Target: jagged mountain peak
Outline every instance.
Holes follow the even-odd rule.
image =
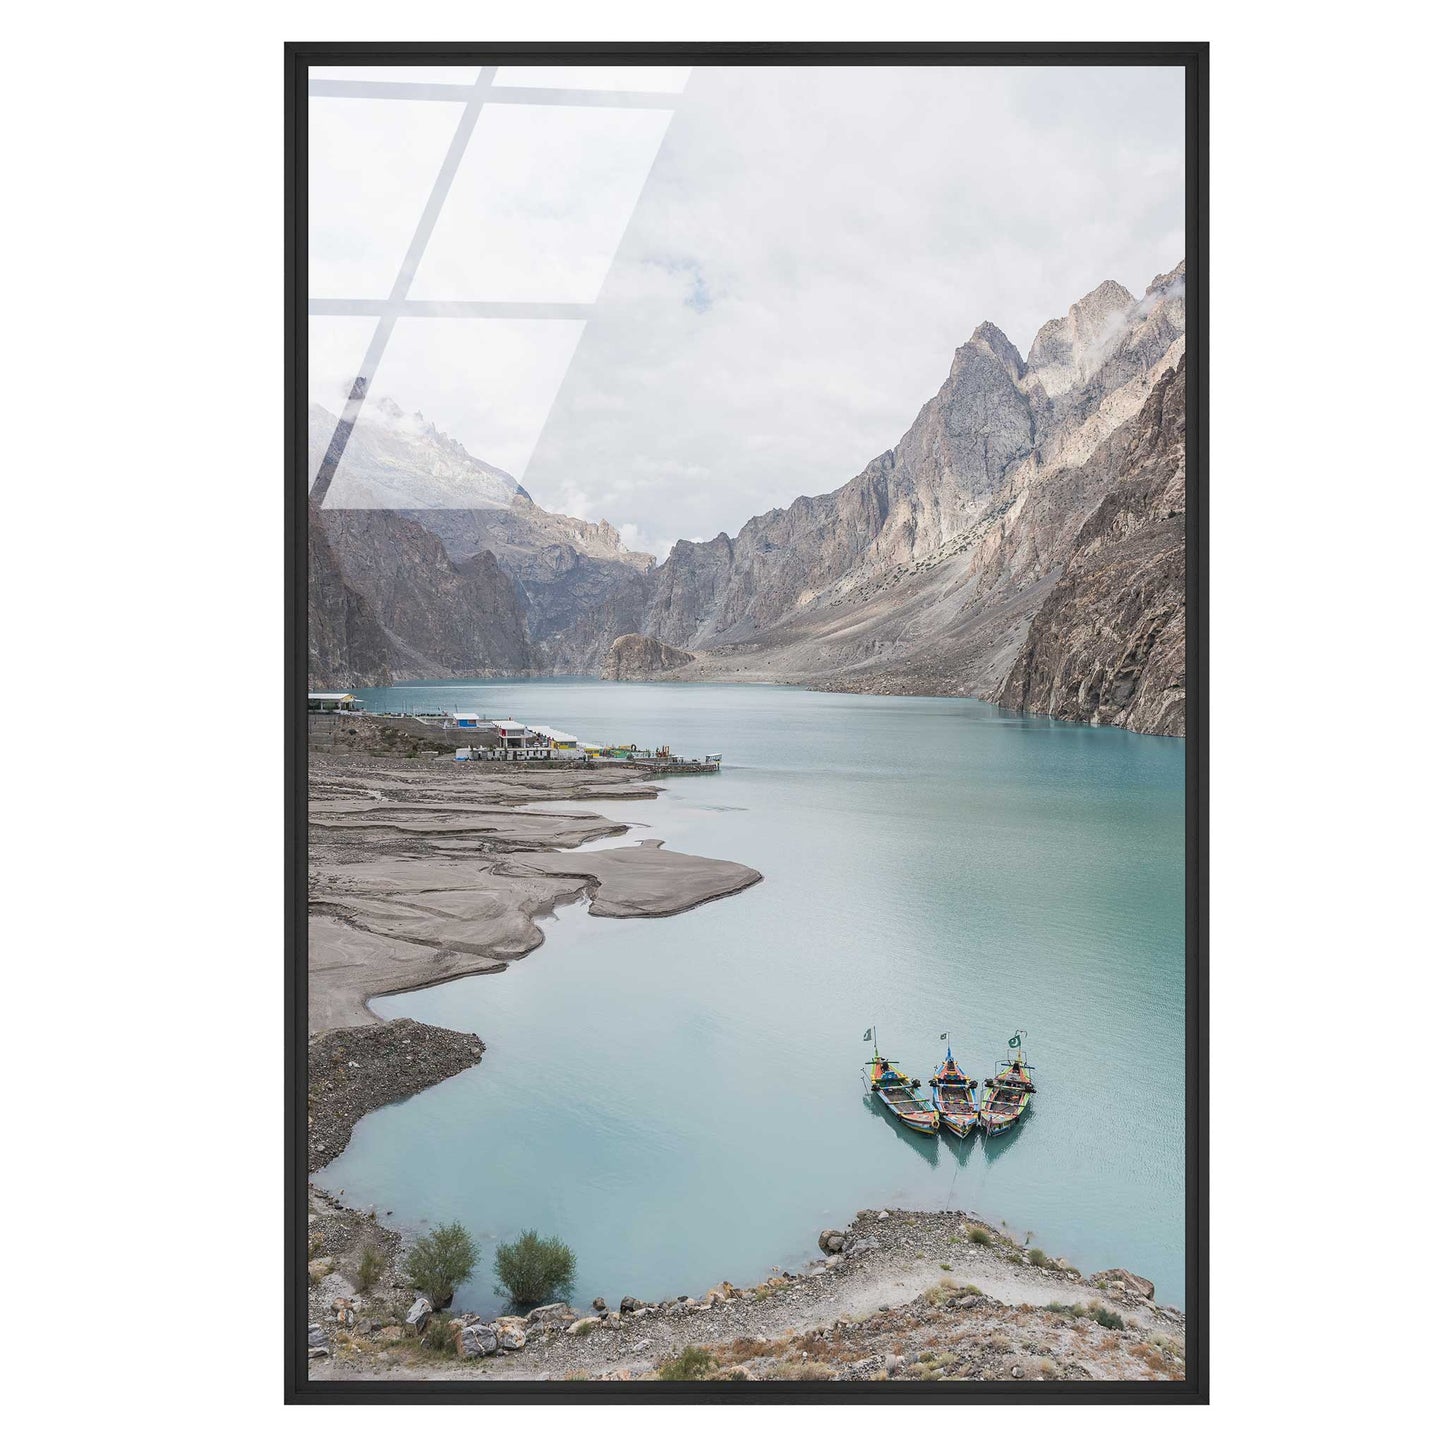
[[[978,325],[967,343],[955,351],[950,376],[957,377],[973,357],[985,353],[1004,363],[1017,378],[1025,370],[1025,363],[1018,350],[1001,328],[988,320]]]
[[[400,510],[496,508],[528,496],[515,479],[503,470],[472,456],[464,446],[417,412],[407,412],[391,398],[370,399],[358,416],[327,494],[326,508],[396,509]],[[308,425],[312,475],[331,441],[338,419],[314,400],[309,407]]]
[[[1113,280],[1105,281],[1070,306],[1065,316],[1050,320],[1041,327],[1030,348],[1027,366],[1034,381],[1050,398],[1058,396],[1090,380],[1109,359],[1127,345],[1131,333],[1152,316],[1160,305],[1182,300],[1184,269],[1183,261],[1173,271],[1152,281],[1143,298],[1136,298],[1124,286]],[[1182,309],[1177,317],[1171,314],[1170,321],[1182,328]]]

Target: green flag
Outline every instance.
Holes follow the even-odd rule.
[[[1021,1037],[1017,1033],[1010,1038],[1008,1047],[1016,1049],[1019,1048],[1021,1044]]]
[[[863,1037],[863,1041],[867,1042],[872,1040],[873,1032],[871,1026],[870,1029],[866,1031]]]

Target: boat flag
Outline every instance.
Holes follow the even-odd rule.
[[[1008,1047],[1016,1049],[1019,1048],[1021,1044],[1021,1039],[1018,1033],[1010,1038]]]
[[[944,1032],[939,1035],[940,1040],[947,1040],[949,1036],[947,1032]]]
[[[862,1040],[865,1042],[871,1041],[873,1036],[873,1029],[870,1027],[865,1033]]]

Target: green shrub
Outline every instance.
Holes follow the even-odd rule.
[[[1058,1301],[1051,1301],[1043,1307],[1047,1310],[1054,1313],[1068,1315],[1074,1318],[1079,1319],[1086,1317],[1090,1313],[1083,1305],[1076,1303],[1071,1304]]]
[[[448,1325],[450,1316],[443,1312],[433,1315],[429,1321],[421,1342],[426,1349],[441,1353],[454,1353],[455,1347]]]
[[[664,1361],[658,1371],[659,1378],[666,1381],[698,1380],[706,1378],[715,1366],[713,1356],[707,1349],[696,1346],[687,1346],[679,1356]]]
[[[1049,1262],[1049,1257],[1041,1248],[1035,1247],[1028,1250],[1028,1258],[1031,1264],[1038,1266],[1043,1266]]]
[[[545,1302],[552,1297],[570,1292],[575,1276],[576,1262],[574,1252],[557,1237],[542,1238],[533,1229],[522,1233],[515,1243],[497,1246],[495,1260],[496,1277],[516,1305],[529,1308]]]
[[[1122,1316],[1102,1305],[1097,1305],[1089,1312],[1096,1322],[1103,1326],[1112,1330],[1121,1330],[1125,1328],[1125,1322]]]
[[[358,1269],[358,1282],[361,1293],[369,1294],[379,1280],[385,1265],[385,1255],[373,1245],[369,1244],[362,1249]]]
[[[410,1283],[429,1298],[434,1307],[441,1308],[449,1303],[457,1287],[470,1278],[477,1264],[477,1248],[469,1233],[460,1223],[455,1222],[449,1225],[439,1226],[419,1239],[409,1252],[405,1263]]]
[[[972,1243],[978,1245],[991,1245],[992,1237],[988,1230],[979,1226],[971,1226],[967,1233],[968,1240]]]

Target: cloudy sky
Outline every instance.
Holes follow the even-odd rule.
[[[1184,257],[1183,78],[1177,69],[702,69],[616,75],[578,71],[499,71],[496,84],[659,91],[657,106],[484,105],[407,295],[411,301],[561,304],[556,316],[404,316],[395,324],[372,389],[435,421],[476,455],[515,474],[542,506],[616,523],[632,545],[663,554],[674,539],[734,532],[752,514],[841,485],[899,437],[946,376],[952,352],[984,318],[999,324],[1024,353],[1038,327],[1107,277],[1136,293]],[[464,92],[417,92],[414,100],[314,93],[311,105],[312,298],[386,298],[465,106]],[[335,410],[377,324],[372,316],[312,315],[312,396]],[[470,83],[475,70],[392,72],[389,79]],[[313,80],[373,78],[383,71],[313,70]]]

